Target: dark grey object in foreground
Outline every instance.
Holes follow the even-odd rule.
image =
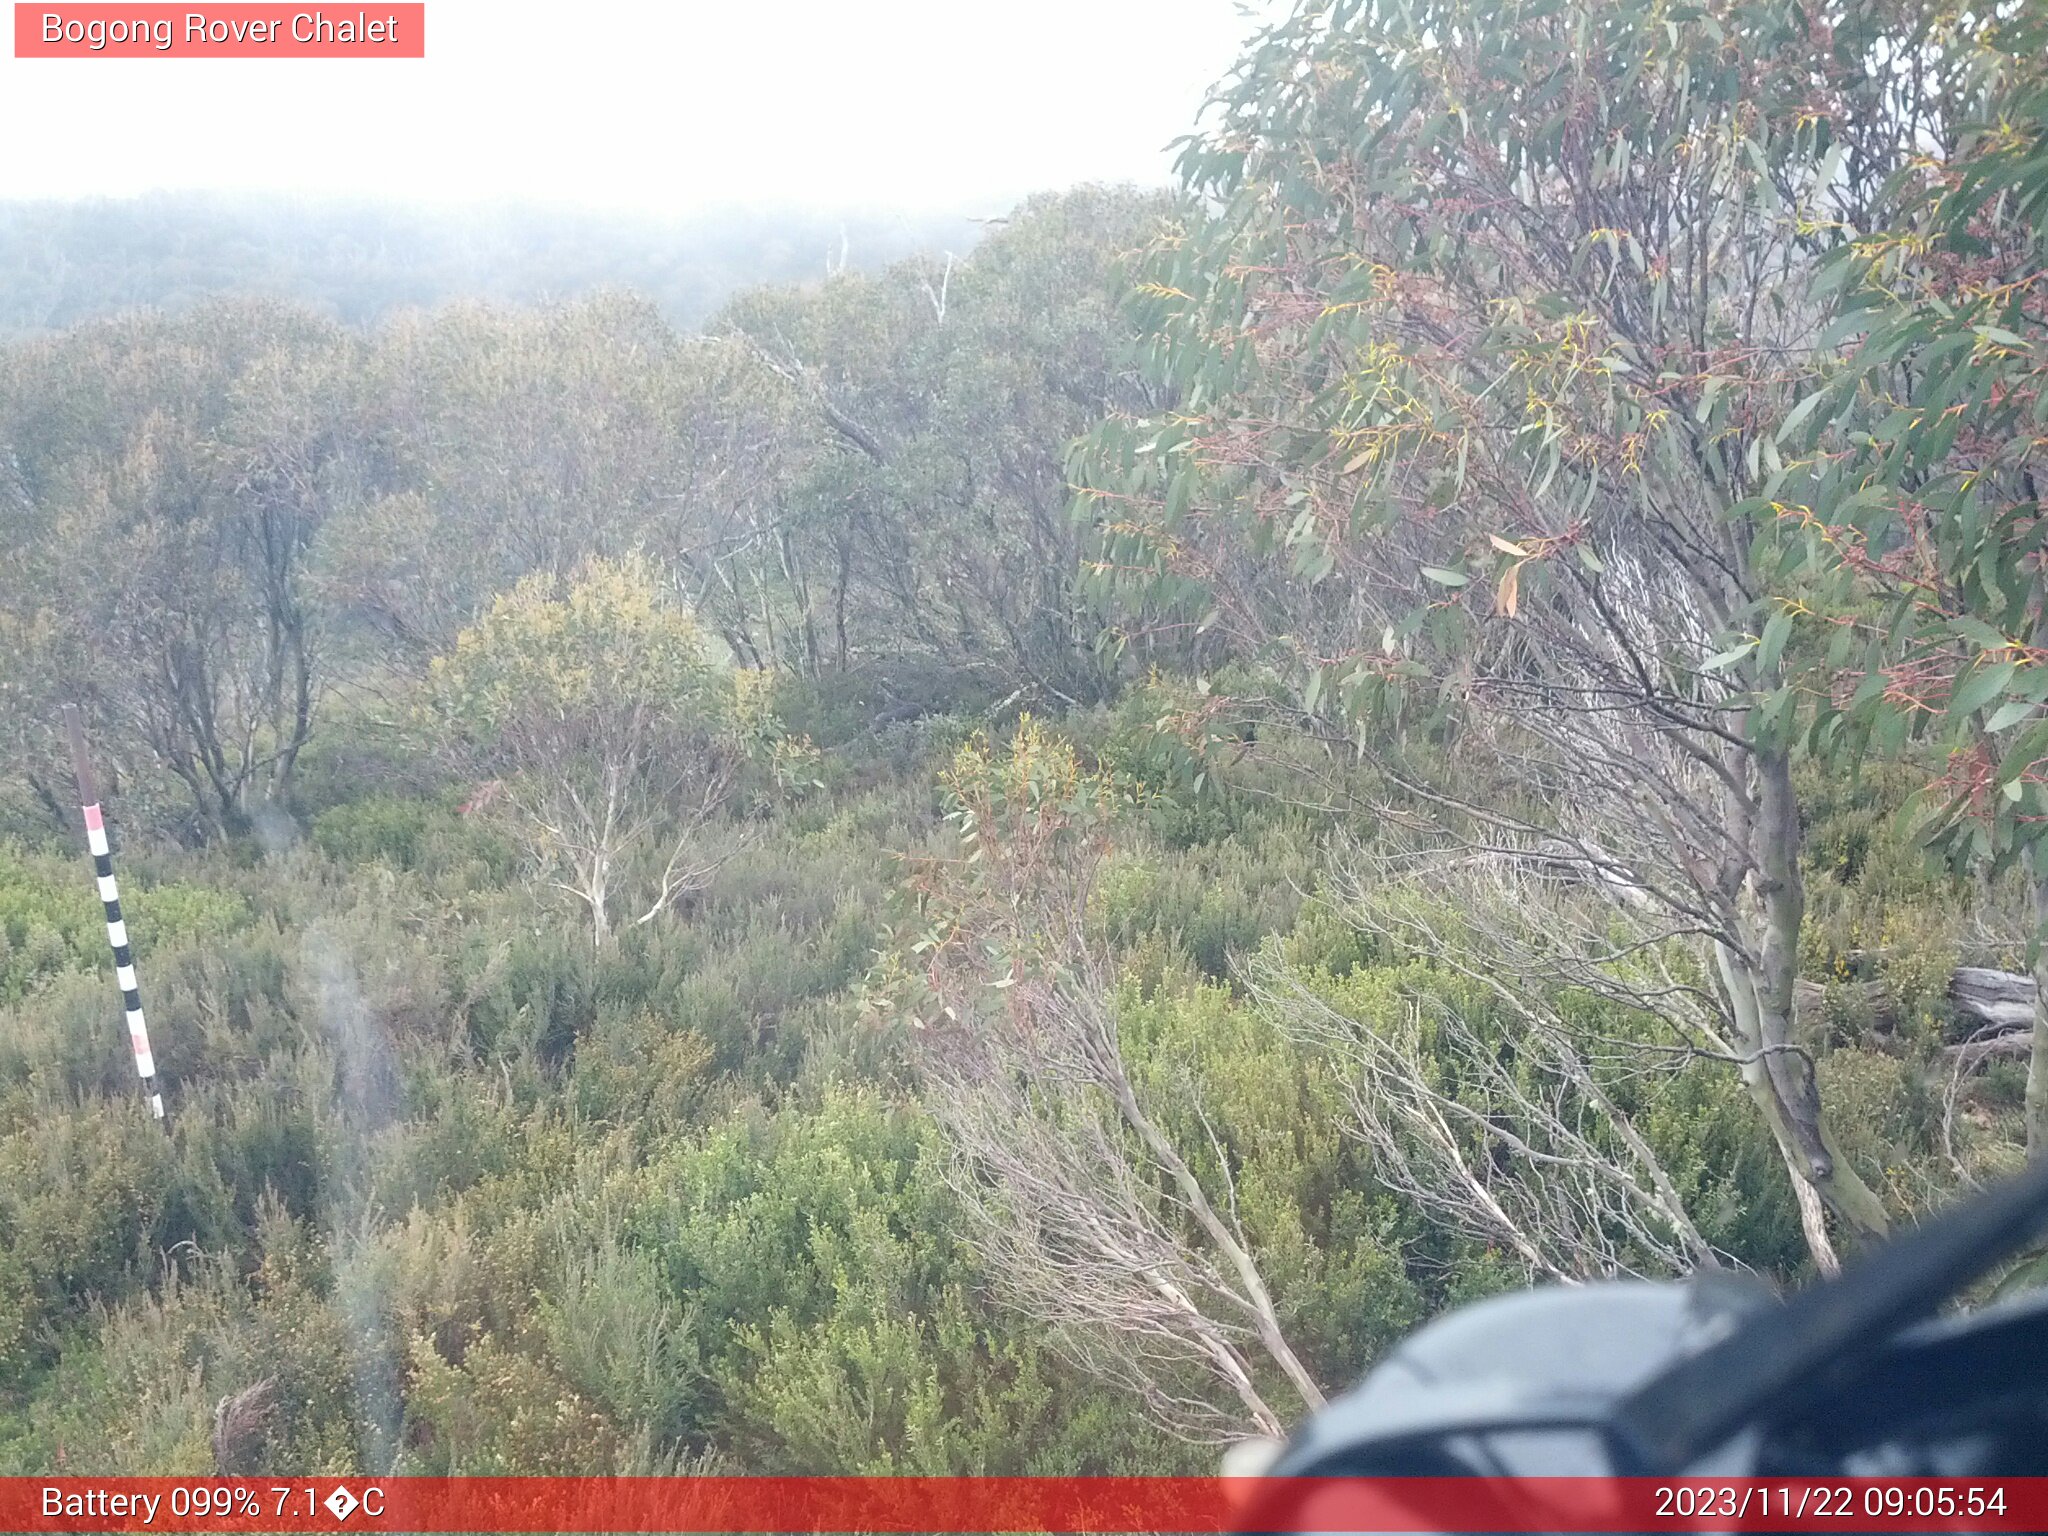
[[[2028,1243],[2048,1220],[2047,1164],[1896,1239],[1844,1273],[1780,1303],[1758,1284],[1723,1274],[1672,1283],[1622,1282],[1532,1291],[1481,1302],[1428,1325],[1396,1349],[1358,1386],[1300,1429],[1273,1463],[1268,1476],[1849,1475],[2040,1475],[2048,1472],[2048,1295],[2030,1295],[1963,1317],[1932,1321],[1943,1301]],[[1257,1499],[1251,1529],[1287,1529],[1285,1487]]]

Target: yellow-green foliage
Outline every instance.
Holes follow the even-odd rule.
[[[1374,1189],[1369,1162],[1345,1130],[1344,1084],[1331,1064],[1292,1045],[1266,1020],[1211,982],[1169,982],[1145,999],[1130,985],[1118,997],[1119,1032],[1136,1088],[1211,1189],[1227,1191],[1279,1297],[1291,1334],[1320,1377],[1335,1382],[1351,1379],[1424,1317],[1432,1278],[1404,1266],[1401,1215]]]
[[[1957,963],[2023,966],[2023,944],[1993,937],[2004,924],[1994,914],[2018,907],[2014,892],[1989,890],[1940,868],[1900,817],[1915,780],[1905,769],[1871,769],[1852,782],[1810,770],[1802,776],[1801,791],[1806,827],[1807,919],[1801,934],[1801,971],[1844,998],[1832,1023],[1852,1036],[1869,1025],[1868,1011],[1855,998],[1852,983],[1876,981],[1909,1038],[1924,1046],[1936,1037],[1947,1014],[1946,984]]]
[[[636,556],[620,561],[590,560],[565,584],[540,573],[523,579],[458,636],[452,652],[434,661],[435,700],[445,714],[484,737],[532,729],[537,720],[598,721],[639,709],[681,711],[700,704],[713,674],[702,631],[687,610],[667,599],[658,570]]]
[[[618,1432],[591,1404],[541,1362],[486,1335],[467,1350],[460,1366],[450,1364],[425,1339],[416,1339],[408,1359],[410,1426],[406,1471],[439,1476],[604,1475],[620,1470],[621,1441]]]
[[[1027,713],[1000,743],[985,731],[961,745],[938,777],[942,799],[972,862],[999,862],[1028,879],[1030,870],[1072,841],[1100,831],[1137,790],[1104,770],[1084,763],[1074,741]]]
[[[76,862],[31,854],[0,841],[0,1004],[19,999],[47,978],[69,970],[109,969],[104,916],[82,848]],[[236,892],[180,882],[157,884],[131,877],[123,881],[124,908],[139,958],[189,942],[220,938],[246,921],[247,906]]]

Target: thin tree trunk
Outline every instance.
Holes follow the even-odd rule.
[[[607,861],[601,853],[593,863],[586,891],[586,899],[590,907],[595,949],[602,952],[609,938]]]
[[[1794,989],[1797,978],[1797,946],[1804,915],[1804,894],[1800,860],[1802,834],[1789,759],[1782,753],[1760,755],[1758,766],[1759,851],[1762,870],[1761,892],[1766,918],[1758,996],[1762,1042],[1766,1048],[1765,1063],[1789,1123],[1809,1159],[1816,1191],[1862,1241],[1887,1237],[1890,1225],[1882,1202],[1838,1152],[1825,1121],[1811,1057],[1795,1047]]]
[[[807,576],[800,574],[800,562],[796,561],[788,534],[786,529],[777,535],[777,544],[782,570],[791,592],[798,605],[803,656],[802,674],[814,680],[821,675],[819,648],[811,594]]]
[[[849,652],[847,618],[847,606],[851,569],[850,537],[842,533],[838,549],[838,569],[834,605],[834,616],[838,670],[844,674],[849,665]]]
[[[1764,930],[1755,962],[1725,943],[1714,945],[1715,960],[1733,1012],[1743,1052],[1741,1078],[1771,1128],[1795,1182],[1807,1184],[1861,1241],[1880,1239],[1888,1234],[1888,1220],[1881,1201],[1837,1152],[1826,1128],[1810,1059],[1796,1039],[1793,997],[1797,974],[1797,943],[1805,905],[1798,863],[1801,838],[1789,764],[1782,755],[1757,755],[1758,869],[1756,889]],[[1802,1223],[1816,1266],[1827,1272],[1839,1264],[1823,1227],[1802,1203]]]

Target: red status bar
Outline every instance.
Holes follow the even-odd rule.
[[[1170,1478],[697,1477],[677,1478],[258,1478],[226,1479],[0,1478],[0,1530],[23,1532],[622,1532],[725,1533],[759,1532],[1221,1533],[1242,1530],[1430,1532],[2036,1532],[2048,1530],[2048,1478],[1957,1480],[1908,1479],[1322,1478],[1282,1479]]]

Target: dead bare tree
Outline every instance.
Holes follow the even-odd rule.
[[[1325,1397],[1286,1336],[1279,1309],[1236,1208],[1234,1177],[1225,1156],[1214,1188],[1139,1097],[1118,1040],[1109,967],[1088,942],[1083,914],[1104,844],[1079,807],[1108,794],[1079,770],[1071,748],[1027,721],[1001,761],[982,743],[947,780],[956,819],[972,846],[972,858],[928,865],[925,885],[944,935],[925,947],[911,1031],[930,1109],[959,1152],[953,1179],[977,1242],[1007,1303],[1044,1324],[1078,1366],[1136,1395],[1159,1425],[1190,1440],[1217,1441],[1282,1432],[1290,1407],[1319,1410]],[[1294,1403],[1276,1407],[1275,1391],[1291,1393]]]
[[[1546,830],[1493,817],[1484,834],[1447,838],[1435,820],[1435,843],[1408,854],[1355,848],[1339,860],[1332,884],[1335,901],[1349,919],[1481,987],[1551,1048],[1643,1072],[1708,1059],[1735,1071],[1762,1112],[1788,1165],[1804,1236],[1817,1268],[1832,1274],[1840,1265],[1825,1217],[1821,1188],[1832,1187],[1835,1199],[1867,1200],[1881,1222],[1882,1208],[1851,1170],[1835,1171],[1832,1140],[1821,1121],[1813,1055],[1795,1027],[1789,955],[1778,972],[1787,997],[1781,1014],[1765,1019],[1754,1005],[1753,954],[1728,942],[1746,916],[1738,901],[1723,908],[1683,900],[1684,882],[1657,878],[1656,856],[1673,847],[1656,828],[1635,838],[1557,835],[1557,819]],[[1587,1039],[1582,1031],[1567,1031],[1548,998],[1578,991],[1659,1026],[1657,1037]],[[1828,1158],[1826,1187],[1801,1157],[1814,1146]],[[1598,774],[1576,786],[1574,805],[1597,804]],[[1420,906],[1403,895],[1421,885],[1443,906]],[[1389,806],[1389,827],[1398,825],[1402,813]],[[1456,912],[1454,924],[1430,913]],[[1603,828],[1630,823],[1610,816]]]
[[[561,872],[547,884],[585,905],[596,947],[602,949],[613,935],[613,912],[620,887],[651,842],[666,842],[669,850],[660,871],[646,882],[652,889],[645,909],[628,915],[632,927],[649,924],[685,897],[700,891],[736,849],[736,839],[716,848],[707,847],[706,832],[725,804],[734,782],[738,759],[719,742],[688,743],[663,761],[654,752],[610,755],[599,763],[595,792],[566,774],[550,778],[532,772],[510,781],[503,799],[517,814],[529,852],[540,867]]]
[[[1602,1082],[1615,1074],[1670,1070],[1724,1045],[1662,946],[1619,945],[1608,969],[1588,970],[1586,936],[1553,915],[1572,905],[1544,889],[1554,878],[1502,860],[1455,860],[1424,873],[1416,861],[1356,853],[1339,861],[1330,899],[1346,919],[1448,974],[1471,999],[1437,990],[1410,995],[1398,1017],[1360,1017],[1268,949],[1247,964],[1245,979],[1254,999],[1290,1036],[1350,1067],[1351,1130],[1374,1150],[1376,1175],[1434,1219],[1479,1241],[1507,1246],[1533,1273],[1564,1281],[1627,1273],[1680,1273],[1723,1262],[1696,1225],[1661,1158]],[[1590,984],[1612,1000],[1667,1022],[1673,1045],[1588,1037],[1559,1010],[1555,990]]]
[[[1276,1409],[1260,1377],[1276,1367],[1306,1409],[1320,1408],[1324,1397],[1284,1336],[1275,1304],[1227,1192],[1221,1208],[1139,1100],[1124,1067],[1102,977],[1030,980],[1008,990],[1002,1021],[944,1037],[923,1057],[934,1113],[960,1153],[952,1182],[1008,1303],[1045,1325],[1077,1365],[1139,1396],[1156,1422],[1187,1438],[1214,1442],[1285,1431],[1286,1405]],[[1238,1410],[1222,1410],[1204,1382],[1229,1388]]]

